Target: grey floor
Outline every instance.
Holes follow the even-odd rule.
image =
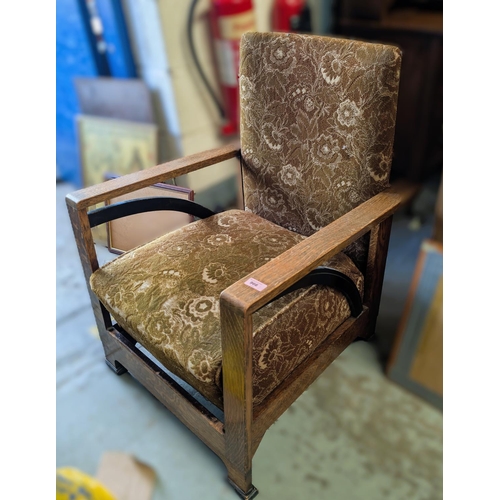
[[[421,242],[431,234],[433,205],[438,186],[431,183],[422,193],[414,206],[418,219],[403,211],[395,215],[376,337],[372,342],[357,342],[347,349],[267,432],[254,458],[253,480],[260,492],[259,499],[378,500],[439,500],[442,496],[442,413],[422,400],[387,379],[383,372],[403,307]],[[225,468],[217,457],[129,375],[117,377],[105,365],[78,257],[64,203],[64,196],[74,188],[70,184],[60,183],[56,187],[57,229],[57,444],[57,466],[73,466],[91,475],[96,472],[101,454],[106,451],[122,451],[132,454],[155,469],[157,476],[153,500],[236,499],[233,490],[227,485]],[[99,257],[104,261],[114,257],[101,247]]]

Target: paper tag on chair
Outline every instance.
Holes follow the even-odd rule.
[[[257,290],[257,291],[261,291],[265,289],[267,286],[267,285],[255,279],[251,278],[244,283],[248,286]]]

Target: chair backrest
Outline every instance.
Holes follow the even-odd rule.
[[[245,33],[241,39],[240,78],[241,139],[245,209],[284,227],[307,236],[312,234],[389,186],[400,71],[401,55],[397,47],[336,38],[284,33]],[[367,239],[352,245],[346,251],[362,269],[366,258]]]

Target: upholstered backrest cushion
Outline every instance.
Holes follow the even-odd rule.
[[[242,36],[240,66],[241,138],[245,208],[281,226],[307,236],[312,234],[376,194],[388,186],[391,163],[401,60],[400,51],[396,47],[337,38],[281,33],[247,33]],[[351,247],[346,252],[362,269],[367,247],[366,242]]]

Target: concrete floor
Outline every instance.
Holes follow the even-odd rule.
[[[383,373],[383,366],[388,356],[405,299],[422,239],[431,235],[433,198],[437,189],[432,186],[422,198],[423,225],[417,230],[409,230],[409,217],[404,213],[396,214],[394,222],[376,340],[369,342],[357,342],[347,349],[267,432],[253,460],[253,481],[260,492],[258,499],[377,500],[439,500],[442,496],[442,412],[388,380]],[[236,499],[236,495],[228,485],[224,465],[213,453],[129,375],[116,377],[105,364],[63,198],[74,187],[61,182],[56,186],[57,228],[57,466],[73,466],[91,475],[95,474],[102,453],[110,450],[130,453],[156,470],[157,478],[153,500]],[[103,261],[115,257],[101,247],[98,254]]]

